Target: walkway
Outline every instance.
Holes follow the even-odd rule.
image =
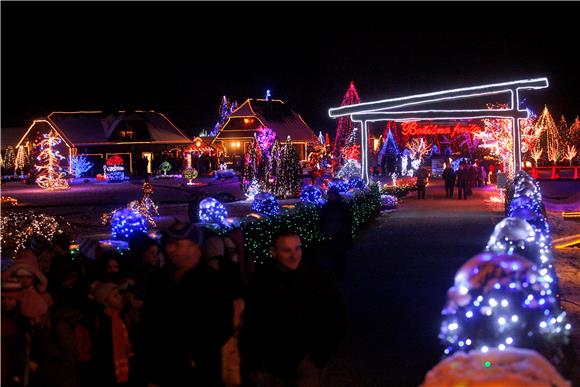
[[[503,218],[502,205],[493,205],[485,201],[491,192],[476,188],[472,197],[466,201],[446,199],[444,189],[436,180],[427,190],[427,200],[418,201],[414,192],[405,197],[398,210],[381,216],[363,233],[349,256],[346,279],[343,288],[351,323],[351,332],[339,352],[331,362],[325,381],[326,386],[340,387],[353,386],[419,386],[429,369],[439,361],[442,349],[438,340],[440,313],[444,303],[447,289],[452,285],[455,272],[469,258],[482,250],[496,223]]]

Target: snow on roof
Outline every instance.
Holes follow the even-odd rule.
[[[279,140],[285,140],[289,135],[293,141],[301,141],[314,142],[319,141],[312,130],[298,114],[280,100],[248,99],[237,109],[231,114],[232,120],[229,120],[216,137],[217,140],[235,137],[233,131],[238,132],[242,128],[238,127],[240,120],[234,120],[235,117],[241,117],[254,116],[265,126],[270,128],[275,131]],[[245,134],[243,137],[252,137]]]
[[[127,120],[135,120],[143,122],[148,132],[148,137],[151,142],[178,143],[189,143],[192,141],[182,132],[163,114],[152,111],[118,112],[106,115],[108,114],[100,112],[56,112],[49,114],[49,119],[55,124],[74,145],[81,144],[104,143],[108,142],[118,125]]]

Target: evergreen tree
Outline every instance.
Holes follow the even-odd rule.
[[[546,105],[542,114],[538,119],[536,125],[541,131],[541,147],[545,149],[548,160],[555,164],[562,156],[561,141],[557,127]]]
[[[350,116],[346,116],[342,117],[339,117],[336,131],[336,135],[332,153],[337,158],[340,156],[342,148],[349,143],[349,139],[352,141],[357,139],[353,135],[355,125],[350,118]],[[351,105],[360,103],[360,99],[353,83],[352,81],[342,101],[341,106]]]
[[[40,143],[40,152],[37,158],[38,162],[36,166],[38,173],[38,177],[35,182],[42,188],[49,190],[58,190],[70,188],[68,182],[65,178],[66,173],[63,170],[59,163],[64,157],[60,155],[59,151],[54,148],[62,142],[57,133],[53,129],[48,135],[44,135],[44,139]]]
[[[580,119],[577,115],[575,119],[575,120],[570,127],[568,131],[567,138],[569,138],[571,143],[578,149],[580,149]]]
[[[245,155],[244,161],[244,165],[242,177],[242,191],[245,193],[254,179],[260,184],[259,169],[261,161],[261,154],[260,147],[257,142],[255,138],[249,145]]]
[[[27,162],[27,157],[25,149],[23,146],[19,146],[18,149],[15,161],[15,171],[13,171],[17,174],[22,174]]]
[[[5,152],[3,161],[5,170],[6,170],[6,173],[11,173],[15,172],[13,170],[15,166],[15,154],[13,146],[8,146]]]
[[[567,134],[568,130],[568,125],[564,115],[562,115],[558,124],[558,129],[559,137],[562,139],[566,139]]]
[[[286,142],[282,146],[280,152],[280,161],[277,168],[276,195],[284,198],[291,197],[299,196],[302,186],[302,180],[299,162],[298,155],[289,135]]]

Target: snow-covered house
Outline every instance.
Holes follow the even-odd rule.
[[[263,99],[248,99],[229,115],[228,120],[211,143],[219,145],[225,149],[228,156],[244,155],[248,145],[252,140],[258,128],[267,127],[273,130],[280,141],[284,141],[290,136],[301,160],[305,159],[307,155],[306,147],[310,144],[318,144],[318,140],[314,132],[305,122],[299,114],[295,112],[281,100]]]
[[[138,171],[143,172],[146,167],[148,172],[152,173],[161,158],[173,157],[177,158],[181,156],[184,148],[192,144],[192,140],[181,131],[164,114],[153,111],[122,111],[111,113],[107,113],[100,111],[84,111],[80,112],[54,112],[46,117],[34,120],[19,141],[16,146],[24,146],[30,154],[43,135],[54,129],[62,140],[60,153],[66,157],[69,164],[72,157],[76,155],[83,155],[95,164],[95,173],[100,173],[107,158],[112,155],[120,155],[123,159],[127,170],[131,172]]]

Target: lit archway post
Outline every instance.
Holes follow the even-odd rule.
[[[519,120],[529,118],[529,110],[519,108],[519,91],[543,89],[549,87],[548,78],[531,79],[462,88],[388,99],[329,109],[329,116],[333,118],[344,116],[350,116],[353,122],[361,122],[361,157],[362,177],[368,185],[370,181],[368,174],[368,122],[391,121],[401,122],[408,121],[441,120],[475,119],[492,118],[512,119],[513,156],[514,172],[521,170],[521,138]],[[448,107],[454,107],[452,102],[505,93],[509,93],[510,97],[509,102],[510,107],[506,109],[454,109],[444,110],[434,109],[418,110],[421,105],[444,103]]]

